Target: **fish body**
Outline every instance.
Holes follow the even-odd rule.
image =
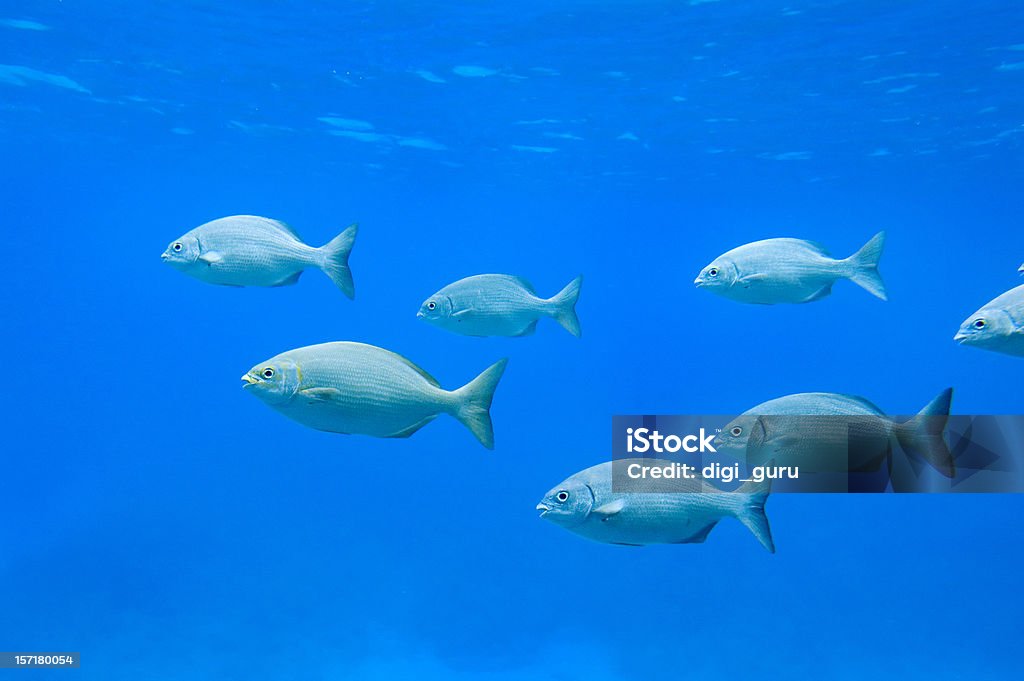
[[[549,491],[537,506],[543,518],[579,535],[599,542],[637,546],[655,544],[701,543],[722,518],[734,517],[746,526],[768,551],[774,552],[774,545],[764,507],[771,482],[747,483],[735,492],[723,492],[700,480],[630,479],[626,477],[630,465],[652,465],[660,462],[650,459],[625,459],[596,465],[573,475]],[[613,476],[618,476],[617,484],[613,486]]]
[[[538,296],[529,282],[519,277],[503,274],[484,274],[468,277],[448,285],[423,302],[416,316],[436,326],[460,334],[472,336],[521,336],[533,334],[540,317],[552,317],[577,338],[581,335],[580,325],[575,310],[583,277],[578,277],[552,298],[545,299]]]
[[[352,225],[323,247],[317,248],[306,245],[291,228],[279,221],[257,216],[239,215],[217,219],[197,227],[170,243],[162,255],[163,260],[180,271],[211,284],[240,287],[248,286],[275,287],[295,284],[306,268],[322,269],[349,298],[354,298],[354,285],[348,261],[358,229],[357,225]]]
[[[984,306],[964,321],[954,339],[960,344],[1016,356],[1024,356],[1024,284],[999,296]]]
[[[721,255],[701,271],[694,283],[698,288],[705,288],[719,295],[739,302],[759,304],[804,303],[816,301],[829,296],[837,279],[849,279],[882,300],[888,299],[877,265],[885,244],[885,233],[881,232],[874,237],[857,253],[843,260],[833,259],[822,246],[813,242],[794,238],[774,238],[746,244]]]
[[[942,474],[952,478],[955,473],[953,458],[943,436],[950,409],[952,389],[946,389],[913,418],[903,423],[896,423],[870,401],[860,397],[833,393],[801,393],[770,400],[749,410],[726,425],[715,439],[714,446],[720,453],[729,453],[753,466],[774,462],[778,466],[797,466],[806,472],[825,473],[876,471],[890,454],[895,443],[906,452],[929,463]]]
[[[503,358],[467,385],[452,391],[444,390],[432,376],[402,356],[375,346],[352,342],[333,342],[290,350],[255,366],[242,377],[245,388],[277,411],[309,427],[322,431],[390,438],[408,437],[442,413],[450,414],[468,427],[485,447],[493,449],[494,437],[489,411],[494,391],[507,363]]]

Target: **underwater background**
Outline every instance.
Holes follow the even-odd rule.
[[[3,462],[0,501],[0,650],[81,651],[81,670],[0,672],[4,678],[163,679],[636,679],[805,678],[1006,679],[1019,674],[1023,498],[997,495],[773,495],[766,505],[779,553],[769,555],[737,521],[725,519],[703,545],[630,548],[588,542],[538,518],[533,506],[553,484],[609,457],[612,414],[730,414],[790,392],[833,391],[865,396],[890,414],[911,414],[952,385],[954,414],[1022,413],[1022,359],[957,346],[951,338],[971,311],[1016,284],[1024,253],[1024,6],[1015,2],[832,1],[526,2],[0,2],[0,170]],[[444,415],[409,439],[384,440],[306,430],[243,393],[238,377],[255,363],[291,348],[332,340],[358,340],[400,352],[454,389],[503,356],[511,359],[493,402],[496,450],[488,452],[455,420]],[[242,212],[283,219],[316,246],[357,220],[361,231],[351,259],[358,297],[350,302],[319,272],[277,289],[214,287],[184,276],[159,262],[167,242],[205,221]],[[881,266],[889,303],[842,281],[825,301],[793,306],[744,306],[696,289],[692,280],[712,258],[742,243],[779,235],[813,239],[845,258],[883,228],[889,235]],[[421,301],[448,282],[485,271],[527,276],[548,297],[582,272],[581,340],[546,319],[525,338],[471,338],[448,333],[415,319]]]

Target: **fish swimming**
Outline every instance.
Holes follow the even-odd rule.
[[[658,461],[650,459],[623,459],[597,465],[575,474],[550,490],[536,507],[542,517],[574,533],[599,542],[636,546],[655,544],[703,543],[710,532],[723,517],[734,517],[747,527],[767,550],[774,553],[775,549],[764,507],[772,482],[768,479],[760,483],[748,482],[733,492],[722,491],[700,480],[632,479],[627,476],[630,464],[649,465]]]
[[[484,274],[465,278],[446,286],[423,302],[416,316],[436,326],[460,334],[472,336],[523,336],[533,334],[540,317],[551,317],[576,337],[581,335],[580,323],[575,311],[583,276],[576,278],[550,300],[538,297],[530,283],[519,277],[501,274]]]
[[[324,246],[317,248],[306,245],[290,227],[279,221],[257,216],[238,215],[213,220],[190,231],[169,244],[161,257],[166,262],[180,271],[208,283],[239,287],[249,286],[276,287],[296,284],[305,268],[322,269],[348,298],[354,298],[354,284],[348,261],[359,227],[354,223]]]
[[[960,344],[1016,356],[1024,356],[1024,284],[999,296],[984,306],[964,321],[954,339]]]
[[[944,476],[952,478],[956,474],[953,457],[943,436],[949,415],[952,393],[951,388],[942,392],[913,418],[903,423],[896,423],[871,402],[861,397],[832,393],[801,393],[770,400],[749,410],[726,425],[713,443],[719,453],[730,453],[754,467],[773,460],[777,466],[799,466],[802,470],[817,473],[878,471],[891,452],[893,444],[898,444],[904,452],[928,463]]]
[[[507,358],[498,361],[465,386],[452,391],[443,390],[433,377],[404,357],[379,347],[355,342],[332,342],[289,350],[255,366],[241,377],[245,389],[282,414],[313,429],[344,434],[362,434],[384,438],[404,438],[410,436],[442,413],[450,414],[466,426],[487,449],[494,449],[494,435],[489,411],[495,390],[507,364]]]
[[[840,279],[849,279],[880,299],[887,300],[885,287],[878,270],[878,266],[885,242],[885,232],[880,232],[855,254],[843,260],[832,259],[822,245],[813,242],[791,238],[773,238],[743,245],[720,256],[702,270],[694,282],[696,286],[739,302],[770,305],[784,303],[806,303],[820,300],[830,295],[834,283]]]

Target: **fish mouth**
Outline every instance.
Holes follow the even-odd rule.
[[[242,387],[244,388],[248,388],[260,382],[258,380],[247,373],[242,376],[240,380],[242,380],[244,384]]]
[[[167,261],[170,257],[170,256],[167,252],[163,252],[160,257],[162,261]]]
[[[550,506],[542,502],[537,504],[536,510],[541,511],[540,517],[544,517],[546,514],[552,510]]]
[[[701,287],[705,285],[705,283],[702,279],[698,278],[694,280],[694,285],[697,287]]]
[[[968,336],[967,333],[959,332],[954,336],[953,340],[958,343],[962,344],[967,340]]]
[[[425,315],[422,311],[418,311],[415,316],[419,319],[423,318],[426,316]]]

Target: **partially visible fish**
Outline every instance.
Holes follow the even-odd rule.
[[[886,290],[878,270],[878,265],[885,243],[885,232],[880,232],[855,254],[843,260],[832,259],[823,246],[813,242],[790,238],[774,238],[743,245],[720,256],[702,270],[694,282],[697,287],[707,289],[717,294],[740,302],[760,304],[803,303],[817,301],[830,295],[834,283],[840,279],[849,279],[880,299],[887,300]]]
[[[1024,264],[1022,264],[1020,268],[1019,267],[1018,272],[1024,274]]]
[[[450,414],[466,426],[486,448],[494,449],[494,434],[489,410],[495,390],[507,363],[507,359],[500,360],[466,385],[454,391],[445,391],[433,377],[403,356],[375,346],[352,342],[334,342],[295,349],[278,355],[255,366],[242,376],[243,387],[282,414],[314,429],[345,434],[363,434],[385,438],[404,438],[410,436],[442,413]]]
[[[1024,284],[999,296],[984,306],[964,321],[954,339],[958,343],[1015,356],[1024,356]]]
[[[531,284],[522,278],[503,274],[485,274],[468,277],[446,286],[423,302],[416,316],[437,326],[456,333],[473,336],[524,336],[534,333],[540,317],[551,317],[575,336],[581,336],[580,323],[575,311],[583,276],[576,278],[552,298],[544,299],[537,296]]]
[[[354,299],[354,285],[348,261],[359,228],[354,223],[323,247],[317,248],[306,245],[292,229],[282,222],[258,216],[239,215],[217,219],[195,228],[171,243],[161,256],[163,260],[180,271],[208,283],[230,286],[252,286],[275,287],[295,284],[304,270],[313,267],[323,270],[346,296]]]
[[[700,480],[642,478],[636,480],[627,478],[630,464],[642,465],[663,464],[667,462],[650,459],[623,459],[594,466],[573,475],[550,490],[536,507],[544,518],[572,532],[599,542],[635,546],[655,544],[703,543],[710,532],[723,517],[734,517],[747,527],[767,550],[774,553],[775,549],[764,507],[772,482],[768,479],[761,483],[748,482],[733,492],[721,491]],[[613,475],[617,478],[613,489]]]
[[[897,444],[907,453],[927,462],[947,478],[955,475],[954,459],[943,436],[947,424],[953,389],[946,389],[919,412],[917,416],[903,423],[896,423],[869,400],[855,396],[832,393],[801,393],[770,400],[754,407],[727,424],[713,442],[719,453],[730,453],[753,467],[772,461],[778,466],[798,466],[801,470],[818,473],[877,471],[890,454],[892,444]]]

